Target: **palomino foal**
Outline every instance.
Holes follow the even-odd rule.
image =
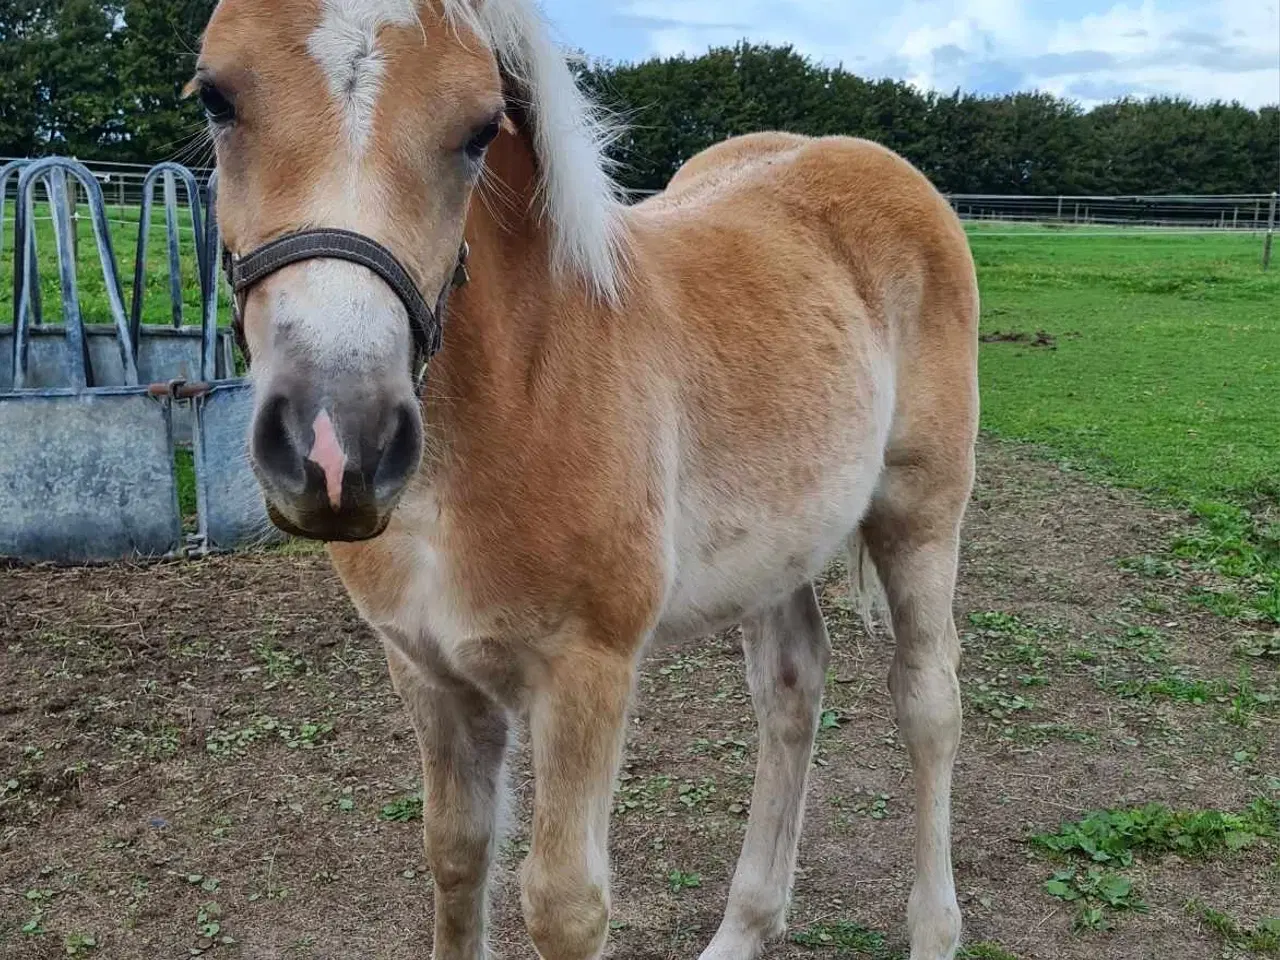
[[[207,29],[194,83],[213,124],[221,181],[219,210],[257,395],[250,454],[274,520],[288,531],[323,540],[359,611],[380,635],[422,749],[426,853],[434,879],[436,960],[486,957],[486,891],[512,723],[527,721],[535,778],[531,851],[521,871],[523,916],[544,960],[589,960],[603,953],[609,914],[608,816],[637,665],[650,639],[701,635],[739,621],[759,729],[759,763],[746,836],[721,925],[702,960],[750,960],[784,927],[829,646],[811,581],[845,544],[867,552],[887,594],[897,647],[889,682],[915,775],[916,876],[907,911],[912,960],[951,959],[961,936],[950,861],[949,786],[961,723],[952,603],[960,519],[971,487],[978,398],[975,372],[977,293],[965,236],[944,199],[900,157],[861,140],[762,134],[727,141],[690,160],[663,194],[631,208],[618,203],[600,157],[605,136],[527,0],[221,0]],[[443,320],[443,348],[432,360],[437,319]]]

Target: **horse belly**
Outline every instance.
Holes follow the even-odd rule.
[[[871,443],[865,454],[830,471],[816,490],[786,511],[769,512],[749,503],[712,504],[709,500],[697,498],[682,513],[682,524],[675,537],[676,574],[657,629],[658,640],[691,637],[710,633],[780,604],[801,585],[814,579],[854,532],[865,513],[879,475],[882,449]]]

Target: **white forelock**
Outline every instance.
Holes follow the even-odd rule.
[[[578,273],[597,295],[614,301],[623,287],[625,237],[618,188],[609,175],[605,149],[617,130],[580,90],[533,0],[441,0],[446,18],[457,24],[464,24],[485,41],[525,98],[540,175],[539,200],[551,227],[553,264],[558,270]]]

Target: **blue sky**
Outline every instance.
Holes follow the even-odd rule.
[[[1252,106],[1280,102],[1280,15],[1276,0],[1138,0],[1116,3],[1105,0],[802,0],[541,0],[560,40],[593,56],[622,60],[700,51],[743,38],[790,45],[828,64],[840,63],[863,76],[903,79],[922,87],[990,93],[1036,88],[1074,98],[1086,105],[1123,95],[1177,94],[1199,99],[1235,99]]]

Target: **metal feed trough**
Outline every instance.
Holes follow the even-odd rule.
[[[204,554],[264,541],[270,526],[244,451],[251,400],[248,382],[236,377],[231,336],[217,328],[220,241],[214,212],[216,180],[210,181],[204,198],[193,174],[183,166],[167,163],[151,169],[144,183],[130,307],[126,308],[101,189],[93,175],[77,161],[58,157],[12,163],[0,169],[0,225],[10,180],[17,176],[13,239],[13,324],[0,330],[0,557],[31,561],[85,562]],[[163,192],[172,325],[142,324],[148,234],[157,184]],[[81,308],[77,270],[76,192],[84,193],[111,321],[86,323]],[[43,188],[52,221],[61,296],[61,323],[44,323],[36,238],[36,187]],[[202,302],[198,324],[185,323],[180,251],[179,187],[195,234],[195,272]],[[195,530],[185,532],[179,508],[177,450],[192,450],[197,510]]]

